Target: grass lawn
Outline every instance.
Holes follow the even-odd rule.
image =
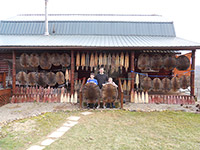
[[[11,125],[7,126],[2,129],[4,133],[0,139],[0,146],[3,150],[10,149],[25,149],[34,143],[38,144],[44,139],[46,135],[60,126],[65,121],[67,116],[72,115],[82,116],[78,124],[72,128],[58,140],[46,148],[45,150],[90,150],[114,150],[118,149],[123,150],[129,149],[134,150],[151,150],[161,149],[166,150],[170,149],[172,150],[176,149],[187,150],[200,150],[200,115],[196,114],[181,112],[174,112],[170,111],[162,112],[131,112],[119,110],[115,110],[111,111],[94,111],[93,115],[85,116],[80,115],[80,112],[64,113],[48,113],[41,116],[19,121],[21,125],[34,120],[35,124],[30,131],[23,132],[26,127],[15,131]]]

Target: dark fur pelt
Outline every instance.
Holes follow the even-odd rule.
[[[46,76],[47,76],[47,84],[50,86],[55,86],[56,82],[56,77],[55,73],[51,72],[48,72]]]
[[[83,100],[87,101],[87,103],[93,103],[97,102],[100,97],[100,91],[99,86],[94,83],[90,82],[91,83],[87,83],[84,85],[83,92]]]
[[[30,72],[30,74],[29,72],[27,76],[28,82],[28,84],[32,86],[34,86],[36,83],[36,73],[34,72]]]
[[[175,92],[180,88],[180,82],[178,77],[174,77],[171,79],[172,91]]]
[[[107,84],[103,86],[102,89],[102,97],[105,102],[109,103],[113,102],[117,99],[118,95],[118,92],[117,87],[111,84]]]
[[[154,70],[160,70],[163,66],[163,59],[161,55],[159,54],[154,54],[151,58],[151,69]]]
[[[32,53],[30,56],[29,66],[30,65],[32,67],[38,67],[39,65],[39,58],[38,54]]]
[[[144,80],[141,82],[141,86],[144,91],[148,91],[152,89],[152,81],[150,77],[146,77],[142,79]]]
[[[61,56],[60,61],[62,62],[60,62],[63,67],[67,67],[70,66],[70,57],[67,53],[63,53]]]
[[[49,53],[42,53],[39,60],[40,67],[43,69],[49,70],[50,69],[52,65],[52,61],[51,56]]]
[[[66,81],[65,80],[63,72],[57,72],[56,75],[56,81],[58,84],[62,84]]]
[[[43,73],[38,73],[37,78],[37,84],[43,87],[45,87],[47,84],[47,79],[45,74]]]
[[[162,83],[160,79],[158,78],[154,78],[153,81],[153,91],[154,91],[156,92],[161,91],[162,87]]]
[[[173,70],[176,66],[176,60],[175,55],[171,54],[166,54],[163,59],[164,67],[165,70],[170,71],[168,70]]]
[[[150,59],[148,54],[144,53],[142,54],[140,54],[138,58],[138,62],[137,65],[138,63],[138,68],[141,70],[146,70],[150,68]]]
[[[190,64],[190,60],[188,59],[189,58],[183,55],[182,55],[178,57],[177,60],[177,64],[176,68],[179,70],[184,71],[182,70],[187,70],[189,68]]]
[[[22,71],[18,73],[16,77],[18,82],[21,84],[19,85],[26,85],[27,81],[27,74],[24,72]]]
[[[166,78],[164,78],[163,80],[162,78],[162,83],[163,87],[162,85],[163,92],[169,92],[171,89],[171,83],[170,79]]]
[[[182,75],[184,76],[181,76],[180,80],[180,84],[182,89],[187,89],[190,84],[190,77],[188,76]]]
[[[60,54],[56,53],[54,54],[52,54],[52,64],[55,66],[60,66],[61,62],[60,64],[61,60],[60,62],[61,57]]]
[[[24,53],[22,55],[21,53],[20,60],[20,64],[21,66],[26,68],[29,67],[29,55]]]

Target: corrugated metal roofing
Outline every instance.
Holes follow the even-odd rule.
[[[147,36],[175,36],[175,32],[173,22],[167,21],[160,16],[149,16],[119,15],[105,15],[107,16],[101,15],[96,15],[98,16],[92,15],[93,16],[88,15],[84,16],[84,15],[60,15],[56,16],[51,16],[49,19],[49,33],[57,35],[124,35]],[[5,21],[0,21],[0,34],[5,35],[40,35],[44,34],[45,30],[45,24],[42,20],[43,16],[26,15],[28,16],[19,16],[15,18]],[[55,33],[52,32],[55,31]]]
[[[0,47],[9,47],[16,46],[33,47],[39,46],[44,47],[95,47],[127,47],[145,47],[149,48],[154,47],[199,47],[200,49],[200,44],[182,39],[177,37],[172,37],[140,36],[109,36],[103,35],[105,36],[89,35],[68,35],[60,36],[62,35],[47,36],[41,35],[23,36],[1,35],[0,36]]]

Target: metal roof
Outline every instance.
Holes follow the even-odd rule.
[[[49,17],[49,33],[53,35],[112,35],[124,35],[147,36],[176,36],[175,33],[173,22],[164,20],[162,16],[154,15],[112,15],[53,15]],[[44,34],[45,30],[44,15],[22,15],[17,17],[6,20],[0,22],[0,34],[5,35],[40,35]]]
[[[119,47],[124,48],[144,48],[142,47],[150,48],[154,48],[158,47],[162,48],[179,47],[179,48],[184,47],[190,47],[200,48],[200,44],[186,40],[176,37],[169,37],[147,36],[112,36],[106,35],[102,36],[98,35],[57,35],[50,36],[38,35],[26,35],[22,36],[4,35],[0,35],[0,47],[89,47],[94,48],[98,47],[103,48],[107,47],[107,48],[111,47],[115,48]]]

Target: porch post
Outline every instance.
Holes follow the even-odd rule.
[[[71,50],[71,95],[74,94],[74,66],[75,68],[74,63],[74,52],[75,51]]]
[[[195,54],[196,50],[192,50],[192,55],[191,68],[192,71],[191,72],[190,78],[191,86],[191,90],[190,95],[193,96],[194,96],[195,86],[195,71],[194,73],[195,69]]]
[[[12,53],[13,64],[12,69],[12,82],[13,94],[15,94],[16,82],[16,53],[14,50]]]
[[[134,62],[135,58],[134,60],[134,51],[131,51],[131,71],[135,71]],[[131,72],[131,91],[134,90],[134,74],[135,73]]]

